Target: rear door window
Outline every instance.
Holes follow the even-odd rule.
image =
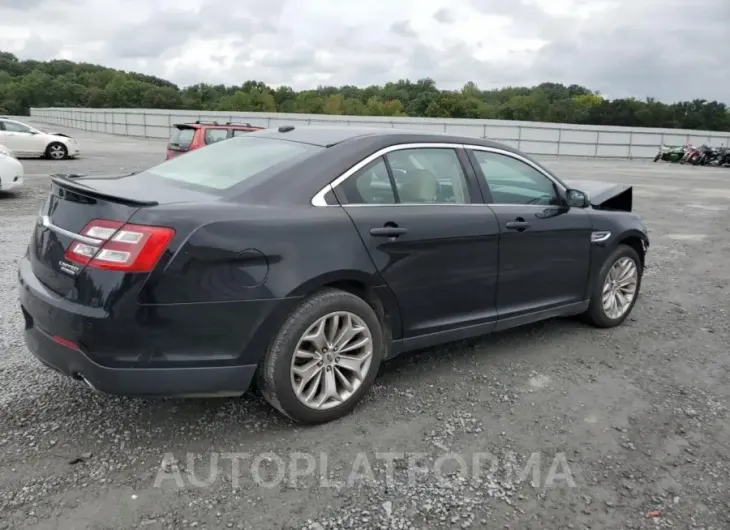
[[[232,138],[228,141],[216,142],[206,148],[189,151],[184,157],[172,158],[144,172],[155,176],[179,182],[216,190],[223,190],[236,185],[264,171],[299,157],[304,157],[322,151],[324,147],[275,139],[248,136]]]
[[[232,134],[234,137],[237,136],[243,136],[252,132],[254,131],[252,130],[234,129]]]
[[[401,203],[416,204],[466,204],[471,203],[466,178],[456,151],[450,148],[419,148],[397,150],[387,154],[386,157],[391,167]]]
[[[5,126],[4,129],[9,132],[26,133],[30,133],[32,129],[20,123],[11,121],[4,121]]]
[[[392,204],[396,203],[396,197],[383,156],[371,162],[343,182],[341,188],[344,194],[347,204]]]
[[[209,128],[205,130],[204,140],[206,145],[208,145],[224,140],[228,138],[230,133],[230,129],[221,128],[217,128],[213,129]]]
[[[196,129],[187,127],[182,128],[176,128],[173,133],[171,137],[169,142],[171,146],[183,149],[189,149],[190,145],[191,145],[194,138]]]

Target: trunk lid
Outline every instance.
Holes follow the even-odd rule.
[[[50,289],[62,296],[67,297],[73,292],[79,281],[83,281],[85,265],[66,259],[66,252],[74,242],[83,241],[83,231],[90,221],[97,219],[127,223],[135,213],[144,208],[152,208],[160,204],[193,200],[201,194],[159,182],[145,187],[136,174],[122,177],[87,177],[56,175],[51,177],[51,190],[41,210],[33,230],[28,250],[28,255],[34,273],[38,279]]]

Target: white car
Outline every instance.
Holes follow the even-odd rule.
[[[0,145],[10,149],[19,157],[44,157],[56,160],[77,157],[80,153],[78,141],[62,133],[44,132],[18,121],[0,117]]]
[[[16,158],[13,152],[0,144],[0,191],[8,191],[23,184],[24,170],[22,164]]]

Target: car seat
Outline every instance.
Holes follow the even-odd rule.
[[[437,178],[431,171],[423,169],[410,169],[404,176],[399,179],[404,183],[398,190],[401,203],[434,203],[438,202],[439,185]]]

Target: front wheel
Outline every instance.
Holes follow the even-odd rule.
[[[351,412],[373,384],[382,359],[383,341],[381,325],[374,311],[366,301],[350,293],[335,289],[326,289],[308,298],[290,315],[273,341],[259,369],[258,385],[263,396],[269,404],[294,421],[307,424],[319,424],[337,419]]]
[[[45,153],[46,157],[55,160],[61,160],[67,158],[68,152],[66,146],[58,142],[54,142],[49,144],[47,148]]]
[[[626,245],[619,245],[610,255],[601,268],[591,298],[589,308],[584,316],[589,323],[597,327],[606,328],[615,327],[623,323],[633,309],[639,294],[643,270],[640,258],[636,250]]]

